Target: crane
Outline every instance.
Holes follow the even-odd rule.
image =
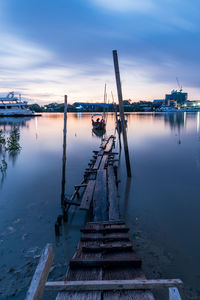
[[[181,93],[182,91],[183,90],[181,85],[180,84],[178,77],[176,77],[177,83]]]

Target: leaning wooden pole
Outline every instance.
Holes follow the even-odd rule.
[[[61,202],[62,208],[64,208],[65,202],[65,182],[66,180],[65,176],[66,170],[66,141],[67,123],[67,95],[65,95],[64,98],[64,120],[63,137],[63,151],[62,168],[62,179],[61,196]]]
[[[123,102],[121,85],[119,68],[118,59],[117,50],[113,50],[113,57],[115,72],[116,82],[118,95],[119,105],[120,115],[122,128],[123,138],[124,148],[126,164],[127,174],[128,177],[131,177],[131,171],[129,154],[127,136],[125,122],[124,115],[124,111]]]

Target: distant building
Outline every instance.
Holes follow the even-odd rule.
[[[112,104],[96,103],[88,103],[80,102],[76,102],[72,105],[78,110],[83,111],[96,111],[101,110],[99,111],[103,110],[104,106],[107,109],[112,107]]]
[[[180,89],[180,91],[174,90],[170,93],[172,94],[166,94],[165,97],[165,104],[169,106],[171,106],[184,105],[187,100],[188,96],[188,94],[187,93],[183,93]]]
[[[200,100],[198,100],[188,101],[190,100],[186,101],[185,106],[190,107],[199,107],[200,105]]]
[[[151,105],[155,108],[158,108],[164,104],[165,102],[165,100],[163,99],[155,99],[154,101],[153,99],[153,104]]]

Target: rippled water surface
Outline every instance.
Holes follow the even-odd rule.
[[[131,229],[131,233],[137,253],[142,257],[144,270],[148,278],[181,278],[185,284],[185,289],[188,299],[200,299],[200,241],[199,237],[200,217],[200,113],[161,113],[153,114],[149,113],[141,114],[128,114],[128,139],[133,177],[127,180],[123,152],[119,164],[119,186],[121,214],[126,220]],[[54,226],[57,216],[61,213],[60,200],[61,193],[63,114],[43,114],[43,117],[18,119],[0,118],[0,127],[6,140],[11,138],[14,128],[18,131],[18,136],[15,141],[19,146],[17,150],[9,150],[8,145],[2,144],[0,151],[0,298],[14,299],[23,299],[32,275],[36,267],[41,249],[49,242],[53,243],[55,254],[54,264],[51,270],[50,277],[59,280],[63,279],[69,259],[73,254],[80,237],[79,230],[84,224],[87,218],[86,213],[76,208],[72,208],[69,213],[68,223],[62,226],[62,236],[56,239],[54,232]],[[68,114],[66,186],[66,193],[69,197],[74,192],[74,185],[80,183],[85,169],[92,155],[92,151],[98,149],[101,139],[93,133],[91,129],[90,114]],[[108,114],[107,134],[114,134],[115,123],[113,114]]]

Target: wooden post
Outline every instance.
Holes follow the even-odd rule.
[[[63,138],[63,151],[62,168],[62,179],[61,196],[61,204],[62,208],[64,208],[65,196],[65,184],[66,178],[65,174],[66,170],[66,141],[67,123],[67,95],[65,95],[64,98],[64,121]]]
[[[118,119],[117,114],[117,107],[115,102],[114,101],[114,97],[112,91],[111,92],[112,98],[113,104],[112,102],[113,105],[115,116],[117,129],[119,141],[120,153],[121,151],[121,137],[120,132]]]
[[[125,156],[127,172],[127,176],[130,177],[131,177],[131,171],[129,155],[128,145],[126,129],[124,115],[124,111],[122,94],[121,85],[119,68],[117,52],[116,50],[113,50],[113,57],[115,72],[116,82],[118,94],[119,106],[121,122],[122,127],[123,139]]]
[[[51,244],[47,244],[45,248],[42,252],[39,263],[37,267],[31,282],[31,284],[27,293],[25,300],[39,300],[43,297],[42,296],[46,282],[47,279],[49,274],[50,269],[54,256],[53,249]]]

